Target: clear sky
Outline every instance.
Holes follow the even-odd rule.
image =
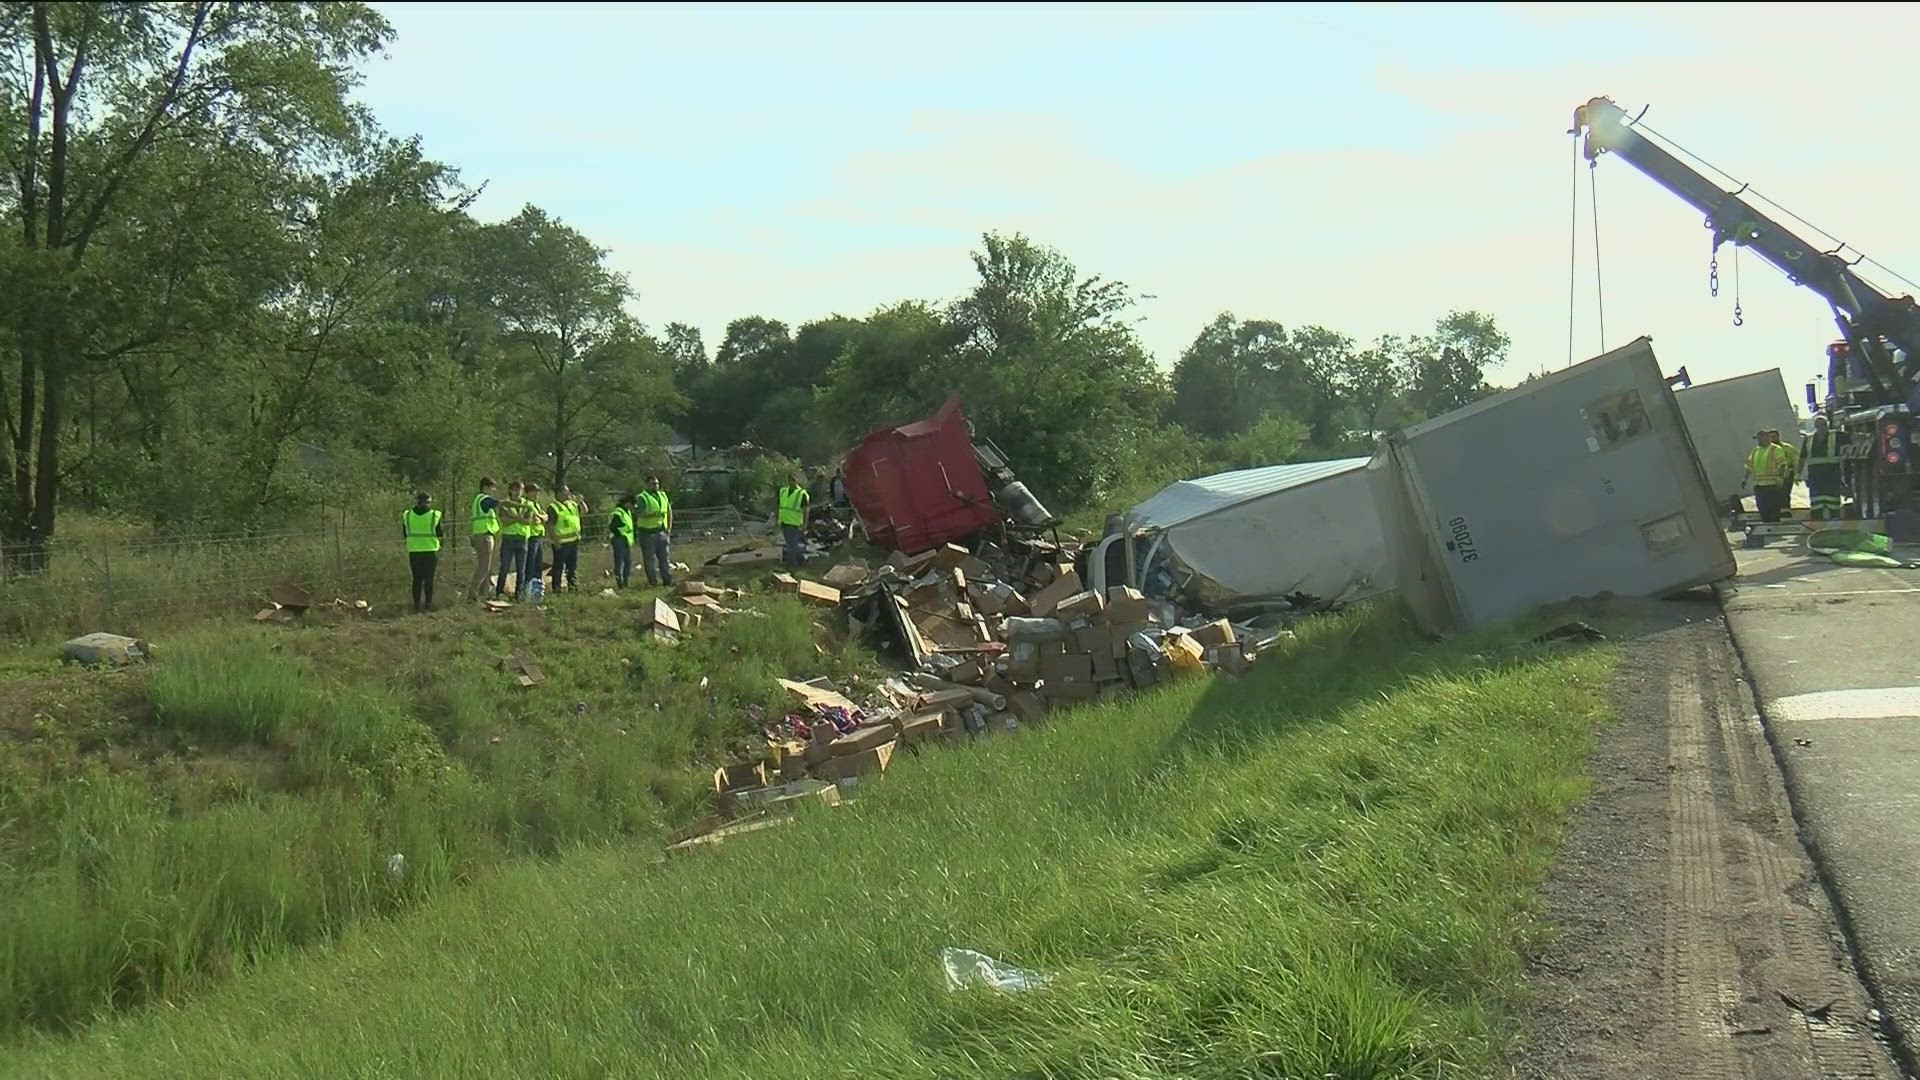
[[[1908,5],[891,5],[394,4],[379,4],[398,32],[389,56],[371,66],[362,95],[391,131],[422,135],[428,152],[490,187],[475,213],[496,220],[536,202],[606,246],[639,293],[635,314],[651,326],[689,321],[716,347],[729,319],[754,313],[797,323],[834,313],[859,316],[900,298],[948,299],[968,289],[980,232],[1015,229],[1063,250],[1085,272],[1123,280],[1145,295],[1141,336],[1167,366],[1215,313],[1328,325],[1360,338],[1421,330],[1454,306],[1492,312],[1515,340],[1501,384],[1568,360],[1570,266],[1576,269],[1575,352],[1600,351],[1591,195],[1567,133],[1573,106],[1602,93],[1645,115],[1645,123],[1890,267],[1920,281],[1920,221],[1908,199],[1918,162],[1908,62],[1920,10]],[[1732,327],[1732,254],[1723,255],[1719,298],[1707,295],[1708,236],[1695,213],[1619,159],[1602,158],[1596,181],[1607,344],[1647,333],[1670,370],[1685,364],[1699,381],[1781,366],[1797,403],[1835,331],[1823,302],[1751,256],[1739,260],[1744,327]],[[1568,251],[1576,171],[1579,175],[1578,261]]]

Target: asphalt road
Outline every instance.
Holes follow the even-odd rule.
[[[1784,539],[1765,550],[1739,551],[1740,577],[1721,593],[1728,624],[1753,679],[1770,734],[1784,761],[1787,784],[1807,841],[1850,924],[1860,966],[1884,1007],[1904,1060],[1911,1066],[1920,1047],[1920,571],[1840,568]]]

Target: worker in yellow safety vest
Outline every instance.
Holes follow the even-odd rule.
[[[1842,450],[1848,443],[1848,432],[1831,432],[1828,417],[1817,413],[1813,419],[1813,432],[1803,438],[1799,467],[1808,489],[1812,520],[1838,520],[1842,511],[1842,499],[1849,480],[1847,463]]]
[[[672,509],[670,498],[662,488],[660,478],[655,475],[649,477],[647,489],[639,493],[634,522],[642,567],[649,583],[672,586],[670,558],[671,549]]]
[[[412,606],[415,613],[431,608],[438,555],[441,545],[442,511],[431,507],[430,494],[417,492],[413,507],[404,511],[402,516],[403,536],[410,563]]]
[[[609,537],[613,558],[613,575],[616,588],[623,589],[627,587],[632,571],[633,559],[632,555],[635,536],[635,498],[631,495],[622,495],[610,514]]]
[[[1791,477],[1791,470],[1783,474],[1782,467],[1787,461],[1773,433],[1763,428],[1754,434],[1756,446],[1748,455],[1744,479],[1751,483],[1756,510],[1763,523],[1778,523],[1788,502],[1782,480]]]
[[[560,590],[563,571],[569,591],[577,587],[578,544],[581,538],[583,514],[586,510],[586,503],[573,493],[569,485],[562,483],[559,487],[556,500],[548,507],[548,538],[554,550],[550,588],[556,592]]]
[[[475,566],[467,594],[470,599],[484,597],[491,591],[493,559],[501,530],[499,500],[495,497],[496,485],[492,477],[482,477],[478,492],[471,501],[470,514],[471,546],[475,556]]]
[[[540,486],[535,482],[528,482],[525,487],[526,512],[528,530],[527,534],[526,575],[529,581],[541,578],[544,570],[544,547],[549,516],[546,503],[542,499]]]
[[[784,564],[796,567],[803,566],[805,561],[803,543],[811,496],[797,471],[789,477],[789,483],[779,489],[777,497],[777,519],[784,541],[782,560]]]
[[[516,479],[508,484],[506,499],[498,506],[501,517],[498,572],[495,593],[496,598],[505,594],[509,575],[513,575],[516,600],[523,593],[527,570],[526,561],[529,528],[529,508],[524,497],[525,485]]]

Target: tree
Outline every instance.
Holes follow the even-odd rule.
[[[553,485],[565,484],[569,471],[579,460],[659,434],[650,424],[656,413],[678,405],[668,364],[660,348],[622,310],[630,292],[623,277],[605,265],[606,253],[577,231],[529,205],[509,221],[483,229],[480,236],[490,305],[504,327],[508,350],[506,373],[517,378],[523,397],[539,406],[528,418],[529,447],[549,460]]]
[[[129,204],[191,203],[206,173],[179,165],[205,155],[266,162],[284,170],[337,153],[358,135],[361,118],[346,98],[355,62],[382,47],[390,30],[383,19],[365,4],[53,3],[36,0],[0,5],[0,51],[27,59],[25,66],[0,68],[0,145],[13,187],[0,207],[18,240],[4,268],[10,293],[0,416],[7,428],[0,465],[10,480],[0,512],[0,535],[20,545],[17,562],[42,567],[55,526],[72,394],[97,366],[135,350],[159,345],[178,331],[165,323],[132,329],[83,317],[86,305],[123,287],[104,273],[104,250],[162,251],[180,238],[123,228]]]
[[[1231,313],[1222,313],[1206,326],[1184,352],[1173,370],[1171,419],[1197,434],[1214,439],[1227,438],[1248,431],[1266,414],[1277,411],[1305,414],[1309,379],[1281,324],[1265,320],[1238,321]]]
[[[1348,336],[1319,326],[1307,326],[1294,331],[1291,340],[1291,349],[1303,373],[1307,388],[1305,415],[1311,440],[1315,445],[1325,448],[1335,447],[1344,441],[1344,434],[1338,422],[1346,402],[1342,399],[1340,375],[1351,367],[1354,343]]]
[[[1412,402],[1428,416],[1437,416],[1477,401],[1486,394],[1485,369],[1504,362],[1511,340],[1499,329],[1491,317],[1477,312],[1455,310],[1437,321],[1432,336],[1419,339],[1409,350],[1404,377],[1409,386]]]
[[[1340,393],[1353,408],[1365,431],[1373,433],[1380,429],[1382,416],[1401,391],[1406,343],[1395,335],[1383,335],[1369,348],[1352,354],[1337,378]]]

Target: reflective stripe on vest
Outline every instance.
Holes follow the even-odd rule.
[[[1808,437],[1803,442],[1803,452],[1805,465],[1841,464],[1843,460],[1839,453],[1840,444],[1831,431],[1823,435],[1817,434]]]
[[[575,543],[580,539],[581,527],[580,513],[577,504],[569,502],[553,503],[550,509],[554,526],[554,543],[559,544]]]
[[[805,517],[804,509],[810,497],[804,488],[796,487],[783,487],[779,490],[778,501],[778,524],[798,526],[804,524]]]
[[[652,530],[664,529],[666,522],[666,517],[670,509],[670,501],[665,492],[642,491],[638,496],[641,512],[635,516],[635,523],[638,528]]]
[[[409,553],[424,552],[438,552],[441,544],[437,531],[442,519],[442,512],[436,508],[423,513],[410,508],[403,512],[403,526],[405,535],[406,549]]]
[[[623,507],[616,507],[611,511],[610,520],[610,532],[630,542],[633,538],[634,532],[634,519],[632,513]]]
[[[472,535],[497,535],[501,530],[497,508],[492,510],[482,511],[483,500],[489,497],[483,492],[476,495],[471,503],[470,518]]]

